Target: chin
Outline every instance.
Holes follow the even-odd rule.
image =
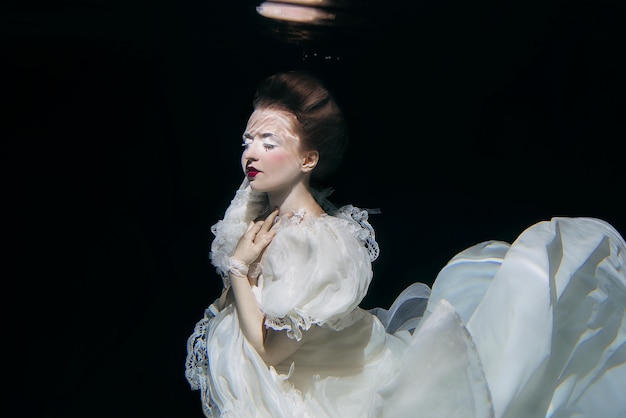
[[[249,182],[251,190],[258,192],[266,192],[268,191],[267,188],[262,187],[262,185],[258,183],[258,182],[254,180],[250,180]]]

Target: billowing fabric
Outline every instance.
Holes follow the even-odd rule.
[[[336,418],[471,417],[625,417],[626,407],[622,392],[626,384],[626,243],[616,230],[606,222],[592,218],[555,218],[532,225],[511,244],[487,240],[458,253],[443,267],[431,288],[419,282],[408,287],[388,309],[363,310],[359,306],[372,279],[371,264],[379,252],[366,211],[350,206],[334,208],[322,193],[317,198],[330,214],[310,219],[296,215],[278,225],[278,233],[263,255],[258,286],[252,289],[266,318],[265,326],[286,331],[291,338],[302,339],[302,347],[282,363],[268,367],[241,334],[234,304],[219,311],[214,302],[189,338],[186,376],[192,388],[200,391],[203,410],[207,417]],[[245,179],[225,215],[213,228],[212,260],[227,285],[227,260],[248,222],[264,210],[267,202],[251,191]]]

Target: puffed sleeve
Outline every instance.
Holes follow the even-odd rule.
[[[357,307],[364,297],[372,278],[372,256],[367,244],[375,243],[372,233],[364,229],[362,225],[347,217],[324,216],[305,220],[296,225],[283,225],[264,255],[261,287],[258,298],[262,309],[266,316],[266,326],[281,330],[287,330],[288,336],[300,340],[302,333],[313,325],[326,326],[339,330],[353,324],[362,312]]]

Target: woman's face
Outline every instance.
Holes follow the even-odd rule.
[[[303,161],[300,146],[300,141],[295,128],[297,121],[294,115],[287,112],[273,109],[257,109],[251,115],[248,121],[246,129],[243,135],[243,143],[244,149],[241,160],[243,170],[250,182],[251,188],[256,191],[269,192],[281,191],[294,185],[301,177],[303,173],[301,169]]]

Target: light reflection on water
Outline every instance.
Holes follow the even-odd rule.
[[[377,36],[383,14],[379,12],[374,19],[373,7],[366,1],[362,0],[276,0],[260,3],[256,9],[263,29],[268,35],[283,42],[307,46],[314,45],[322,45],[337,48],[357,48],[361,45],[372,40]],[[303,59],[332,59],[336,57],[303,57]]]

